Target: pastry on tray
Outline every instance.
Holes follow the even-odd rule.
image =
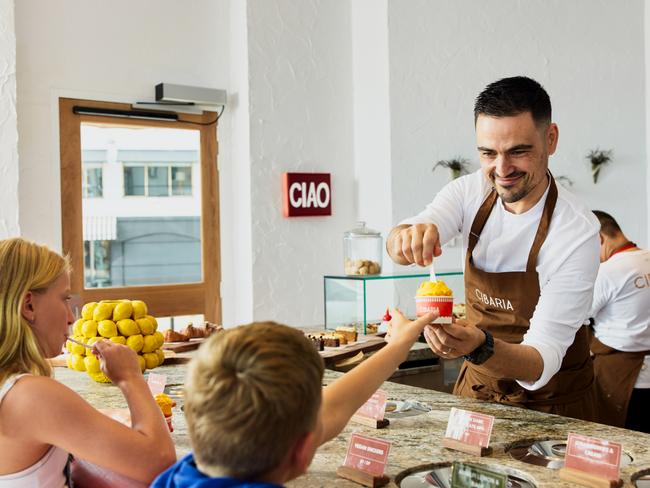
[[[167,342],[186,342],[190,340],[190,338],[186,335],[182,333],[180,333],[170,329],[169,329],[164,332],[164,341]]]
[[[352,326],[340,326],[335,329],[335,334],[341,336],[345,338],[346,342],[353,342],[357,341],[357,336],[358,336],[357,332],[356,327]]]

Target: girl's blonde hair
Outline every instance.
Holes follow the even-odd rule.
[[[62,274],[70,272],[69,260],[45,246],[19,238],[13,238],[0,241],[0,385],[2,385],[8,376],[15,373],[30,373],[36,375],[51,376],[51,367],[47,361],[29,323],[22,315],[22,307],[28,291],[39,293],[45,292]]]

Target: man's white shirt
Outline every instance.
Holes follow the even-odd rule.
[[[599,223],[594,214],[558,183],[558,197],[547,236],[538,255],[536,270],[539,277],[540,297],[522,343],[535,348],[543,358],[543,371],[537,382],[517,382],[528,390],[536,390],[546,385],[559,370],[568,347],[572,344],[576,332],[588,315],[592,301],[593,288],[599,265]],[[544,208],[550,185],[541,199],[529,210],[521,214],[513,214],[505,209],[502,201],[498,199],[486,223],[473,253],[474,266],[486,272],[510,272],[525,271],[528,257]],[[404,220],[399,224],[434,223],[438,229],[442,245],[459,235],[463,237],[463,265],[468,243],[468,237],[475,214],[492,189],[481,170],[457,179],[444,187],[424,210],[414,217]]]
[[[618,252],[600,265],[594,289],[594,296],[590,316],[594,318],[594,334],[604,344],[620,351],[633,352],[650,350],[650,251],[646,250]],[[650,357],[646,356],[643,367],[637,379],[635,388],[650,388]]]

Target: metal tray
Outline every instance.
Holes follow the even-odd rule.
[[[545,467],[552,469],[561,469],[564,465],[564,456],[566,448],[566,440],[551,439],[541,440],[526,439],[521,441],[516,442],[506,449],[512,458],[528,464]],[[626,466],[632,463],[633,459],[628,453],[624,452],[621,455],[621,466]]]
[[[395,483],[401,488],[451,488],[451,478],[452,476],[451,463],[436,463],[434,464],[423,465],[408,469],[398,474],[395,479]],[[507,488],[537,488],[532,477],[520,471],[498,465],[491,464],[487,465],[481,464],[483,466],[493,471],[503,473],[508,476]]]

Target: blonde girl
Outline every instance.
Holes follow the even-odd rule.
[[[70,267],[67,259],[45,247],[19,238],[0,241],[0,454],[0,487],[63,487],[69,485],[69,454],[147,484],[175,460],[174,448],[164,420],[142,376],[134,353],[129,348],[107,341],[97,342],[95,350],[100,357],[103,371],[124,394],[131,412],[132,428],[127,427],[98,412],[78,395],[52,378],[52,371],[47,359],[59,355],[66,340],[73,317],[69,304],[70,292]]]

